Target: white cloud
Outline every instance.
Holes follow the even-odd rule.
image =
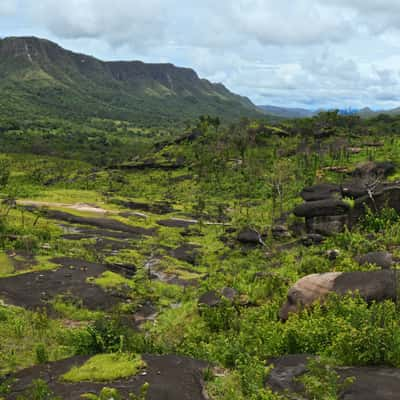
[[[399,100],[400,86],[400,57],[396,56],[400,46],[400,0],[394,0],[186,0],[112,0],[70,0],[63,2],[56,0],[20,0],[19,14],[32,26],[32,34],[46,30],[49,37],[76,51],[85,52],[104,58],[142,59],[148,62],[166,61],[195,68],[201,76],[224,83],[233,90],[249,96],[256,102],[295,105],[369,105],[377,107],[391,106]],[[0,0],[0,15],[16,11],[17,0]],[[13,25],[10,17],[7,26]]]
[[[18,0],[1,0],[0,3],[0,16],[3,16],[10,15],[16,12],[18,5]]]

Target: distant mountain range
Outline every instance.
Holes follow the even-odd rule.
[[[269,105],[259,105],[258,108],[265,113],[272,116],[289,119],[298,118],[306,118],[311,117],[316,115],[322,111],[327,111],[323,109],[312,110],[301,108],[292,108],[280,107]],[[400,115],[400,107],[398,108],[387,110],[381,110],[375,111],[367,107],[360,109],[340,109],[339,112],[342,115],[358,115],[364,118],[371,118],[381,114],[394,115]]]
[[[292,108],[280,107],[269,105],[259,105],[258,108],[263,111],[267,114],[283,118],[302,118],[311,117],[319,112],[301,108]]]
[[[256,106],[247,98],[232,93],[223,84],[215,84],[201,78],[191,69],[177,67],[171,64],[148,64],[138,61],[105,62],[90,56],[69,51],[50,41],[33,37],[10,37],[0,40],[0,116],[17,116],[26,117],[39,115],[78,118],[96,117],[136,121],[148,125],[196,118],[202,114],[216,115],[228,119],[238,119],[243,116],[256,117],[261,115]]]

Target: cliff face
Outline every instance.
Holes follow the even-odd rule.
[[[23,91],[30,94],[28,99],[21,92],[18,97],[27,100],[33,106],[42,106],[62,112],[66,110],[71,114],[123,119],[147,119],[154,115],[169,119],[186,119],[207,113],[229,118],[258,115],[257,109],[248,99],[234,94],[221,84],[214,84],[198,77],[197,73],[191,69],[177,67],[171,64],[147,64],[140,61],[105,62],[90,56],[69,51],[50,41],[33,37],[11,37],[0,40],[0,86],[5,90],[12,86],[14,91]],[[35,93],[41,94],[35,98]]]

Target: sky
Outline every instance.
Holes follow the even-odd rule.
[[[110,0],[0,0],[0,37],[15,36],[36,36],[52,40],[71,50],[91,55],[104,60],[141,60],[147,62],[170,62],[179,66],[191,67],[202,77],[215,82],[221,82],[234,92],[247,96],[256,104],[270,104],[278,106],[311,108],[361,108],[367,106],[377,110],[400,107],[400,0]]]

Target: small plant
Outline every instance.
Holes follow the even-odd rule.
[[[354,382],[354,378],[350,377],[342,380],[340,376],[332,366],[320,359],[310,359],[307,366],[308,372],[297,380],[304,385],[306,394],[307,394],[308,398],[317,400],[338,400],[342,394],[343,390]]]
[[[91,394],[85,394],[81,396],[83,398],[87,400],[146,400],[147,394],[149,388],[149,384],[147,382],[141,386],[139,396],[132,393],[129,394],[128,398],[123,398],[120,394],[117,389],[114,388],[104,387],[101,391],[99,395]]]
[[[33,380],[31,387],[22,395],[17,398],[17,400],[61,400],[61,398],[55,395],[50,389],[45,381],[41,379]]]
[[[45,345],[41,343],[36,346],[36,351],[35,349],[36,355],[36,360],[38,364],[43,364],[47,362],[48,362],[48,354]]]

